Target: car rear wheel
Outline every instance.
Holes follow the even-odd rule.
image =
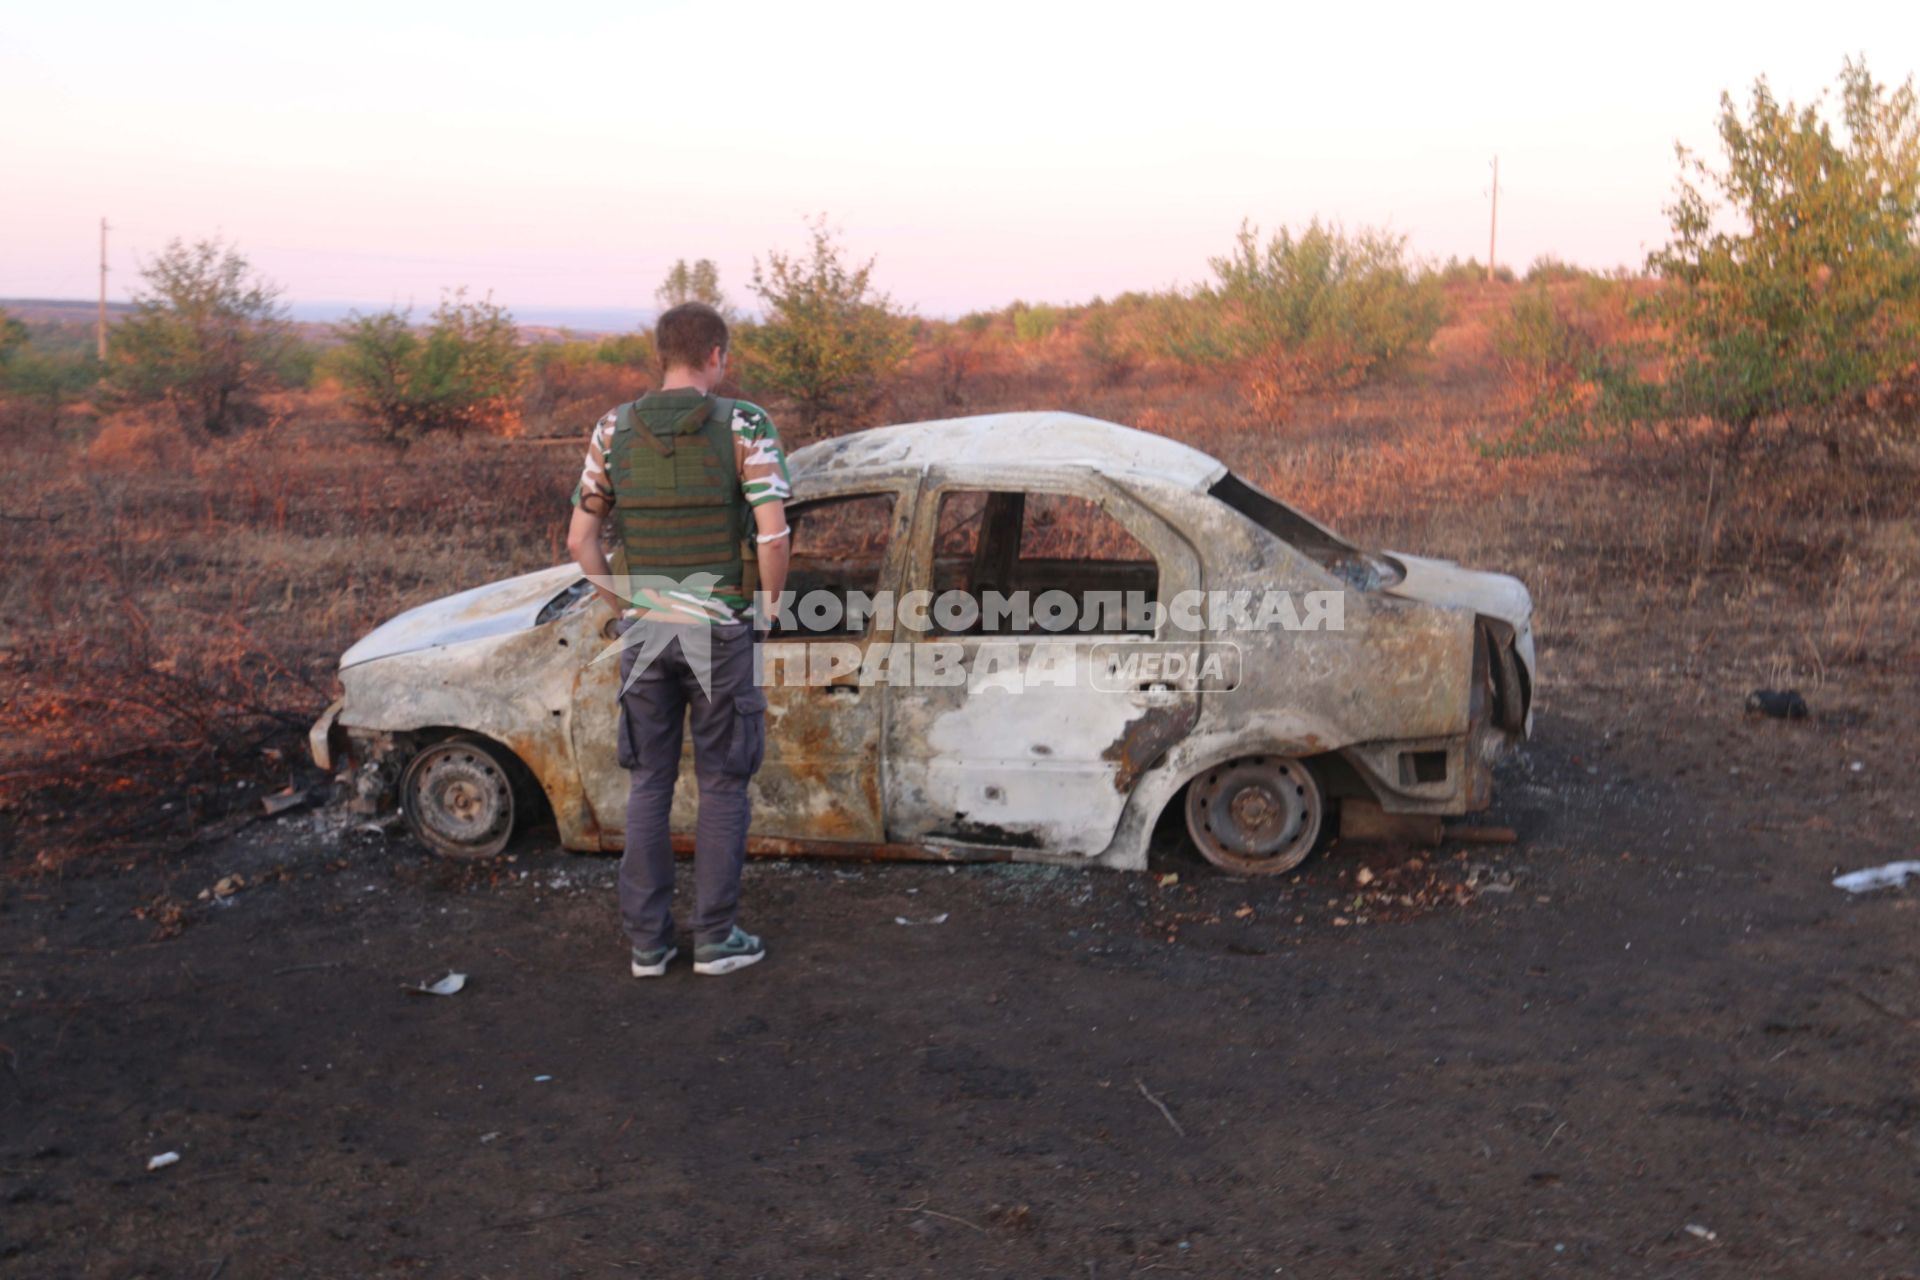
[[[1187,827],[1202,856],[1217,866],[1238,874],[1266,875],[1286,873],[1298,866],[1314,848],[1322,828],[1324,805],[1320,787],[1311,770],[1298,759],[1276,756],[1253,756],[1226,762],[1201,773],[1188,787],[1186,805]]]
[[[414,835],[433,852],[452,858],[473,859],[490,857],[504,850],[513,832],[516,807],[513,779],[502,750],[476,738],[456,738],[427,747],[413,757],[402,776],[400,788],[401,811]]]

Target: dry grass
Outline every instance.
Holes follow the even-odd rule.
[[[0,516],[10,564],[0,583],[0,837],[14,866],[58,867],[80,849],[166,849],[198,823],[287,780],[300,757],[300,730],[331,696],[336,655],[367,629],[401,609],[473,584],[560,561],[575,451],[485,438],[384,447],[325,390],[280,398],[268,427],[237,440],[198,444],[163,424],[128,418],[0,438]],[[926,344],[871,421],[828,423],[823,431],[1003,409],[1067,408],[1187,440],[1356,539],[1519,573],[1536,599],[1548,686],[1704,701],[1751,685],[1901,680],[1917,669],[1920,462],[1913,447],[1867,442],[1842,451],[1770,450],[1729,482],[1700,440],[1673,437],[1584,455],[1488,459],[1477,446],[1513,429],[1530,391],[1495,355],[1492,331],[1518,291],[1469,285],[1452,292],[1453,315],[1427,356],[1366,387],[1286,393],[1149,366],[1119,370],[1088,357],[1070,319],[1038,342],[948,330]],[[571,418],[579,440],[606,405],[639,389],[632,372],[600,365],[550,383],[551,401],[528,413],[546,431]],[[1705,540],[1710,487],[1720,516],[1716,541]]]

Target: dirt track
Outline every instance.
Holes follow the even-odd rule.
[[[558,853],[535,835],[496,870],[458,871],[315,814],[255,827],[172,868],[0,888],[7,1070],[0,1073],[0,1273],[24,1276],[1127,1276],[1920,1275],[1920,951],[1913,894],[1850,898],[1827,884],[1832,870],[1912,855],[1904,753],[1891,712],[1872,732],[1740,720],[1618,731],[1605,707],[1568,702],[1543,717],[1534,746],[1503,774],[1494,818],[1519,827],[1522,843],[1409,869],[1410,852],[1335,848],[1301,881],[1252,885],[1180,863],[1180,880],[1034,869],[757,863],[749,872],[747,922],[770,938],[770,962],[725,980],[625,977],[608,861]],[[454,969],[472,976],[456,997],[408,996],[398,988]],[[250,882],[222,906],[194,896],[233,872]],[[1441,905],[1420,911],[1381,899],[1419,883]],[[178,936],[154,940],[169,898],[189,902]],[[1746,772],[1701,765],[1716,734]],[[1377,877],[1355,911],[1355,875]]]

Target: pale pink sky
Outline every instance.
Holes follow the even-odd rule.
[[[99,217],[113,221],[111,296],[137,284],[136,261],[172,237],[228,236],[295,301],[432,302],[450,285],[491,291],[510,306],[644,307],[675,257],[712,257],[739,302],[756,252],[802,246],[805,216],[824,210],[896,299],[935,316],[1024,299],[1068,301],[1201,279],[1245,216],[1267,227],[1323,216],[1404,231],[1421,255],[1486,255],[1488,159],[1501,156],[1501,260],[1521,268],[1543,252],[1595,267],[1638,263],[1663,234],[1677,140],[1710,146],[1719,93],[1767,73],[1779,95],[1806,100],[1834,82],[1845,56],[1864,52],[1878,77],[1898,83],[1920,62],[1920,6],[1892,4],[1316,7],[1307,13],[1272,5],[1048,5],[339,4],[283,11],[256,4],[112,3],[11,13],[0,36],[0,296],[92,297]]]

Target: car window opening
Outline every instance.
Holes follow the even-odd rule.
[[[1343,539],[1330,530],[1230,472],[1209,488],[1209,494],[1277,537],[1350,586],[1365,592],[1396,584],[1403,575],[1390,561],[1371,555]]]
[[[1065,591],[1076,604],[1075,631],[1088,634],[1152,633],[1137,617],[1129,619],[1125,600],[1158,601],[1160,569],[1150,552],[1098,501],[1071,495],[1037,492],[958,490],[941,494],[935,538],[932,588],[935,596],[958,590],[979,600],[991,591],[1009,599],[1022,592],[1032,602],[1048,591]],[[983,618],[968,627],[941,634],[1024,634],[1044,631],[1037,623],[1007,617]]]
[[[772,630],[775,637],[844,638],[864,632],[868,613],[857,607],[859,595],[871,600],[880,591],[882,571],[894,520],[894,495],[890,493],[827,498],[790,504],[785,508],[793,544],[786,587],[796,602],[824,593],[840,600],[840,609],[801,609],[794,611],[795,628],[782,623]]]

